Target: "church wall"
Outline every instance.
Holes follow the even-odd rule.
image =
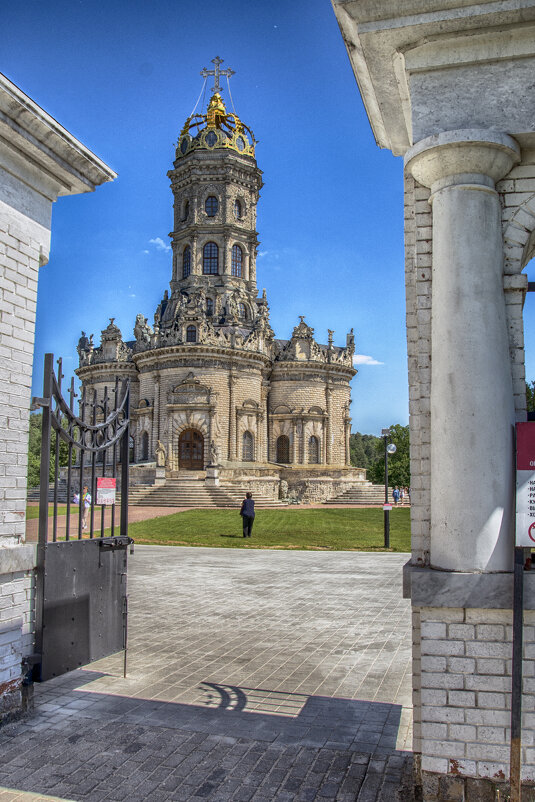
[[[286,434],[290,439],[290,451],[293,463],[308,463],[307,449],[308,437],[314,435],[320,439],[321,463],[342,465],[346,464],[345,429],[344,419],[350,398],[350,389],[348,381],[341,379],[331,385],[330,393],[327,392],[326,380],[321,376],[317,378],[304,376],[296,379],[279,378],[276,374],[272,377],[269,404],[270,414],[275,415],[270,426],[270,459],[276,460],[276,442],[279,435]],[[288,412],[277,412],[278,407],[288,408]],[[315,413],[313,417],[307,415],[312,408]],[[301,421],[304,428],[300,429]]]
[[[229,365],[213,366],[209,364],[211,360],[207,356],[206,360],[189,359],[184,367],[162,368],[158,371],[150,371],[141,374],[141,397],[156,399],[152,440],[154,449],[157,437],[156,433],[158,410],[158,392],[154,390],[156,384],[156,373],[159,377],[160,407],[160,437],[171,457],[173,470],[177,470],[177,438],[182,430],[189,427],[199,429],[205,439],[205,463],[209,458],[209,447],[211,440],[215,441],[222,459],[241,459],[241,438],[247,422],[247,429],[251,424],[256,447],[262,439],[257,427],[257,417],[253,404],[250,406],[251,414],[237,415],[236,410],[241,409],[246,401],[254,402],[260,410],[261,404],[261,369],[253,366],[236,369],[231,389],[229,379],[230,372]],[[211,391],[210,403],[215,406],[213,413],[201,406],[192,405],[190,410],[168,409],[169,393],[192,372],[195,379]],[[230,394],[232,390],[232,411],[230,407]]]

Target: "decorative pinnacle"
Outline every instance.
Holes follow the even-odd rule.
[[[220,93],[222,90],[219,81],[220,76],[225,76],[229,79],[236,72],[229,68],[225,70],[220,70],[220,65],[225,61],[218,56],[211,61],[216,67],[212,70],[208,70],[204,67],[200,74],[205,79],[209,76],[214,76],[214,86],[210,89],[214,93]]]

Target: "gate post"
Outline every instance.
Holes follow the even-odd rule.
[[[42,639],[44,596],[44,575],[45,555],[48,537],[48,504],[51,436],[51,415],[53,360],[53,354],[47,352],[45,356],[44,369],[43,398],[39,400],[42,408],[42,433],[41,446],[40,479],[39,521],[36,572],[35,613],[35,654],[42,656]]]

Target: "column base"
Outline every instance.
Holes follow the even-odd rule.
[[[415,790],[415,799],[424,802],[465,802],[507,802],[510,794],[510,784],[500,779],[468,778],[437,774],[432,772],[424,771],[416,781]],[[522,783],[522,802],[535,802],[535,784]]]

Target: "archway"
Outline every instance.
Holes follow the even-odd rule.
[[[199,431],[190,428],[183,431],[179,437],[179,470],[201,470],[204,466],[204,440],[203,436]]]

